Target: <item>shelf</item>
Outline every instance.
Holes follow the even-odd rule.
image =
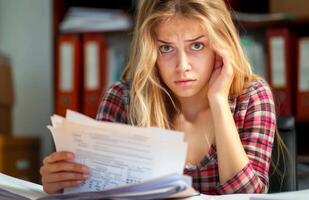
[[[287,15],[281,14],[251,14],[239,13],[235,13],[234,18],[234,22],[237,28],[241,30],[242,29],[255,30],[271,28],[280,28],[284,27],[289,28],[296,29],[300,28],[309,27],[309,17],[297,18],[293,18]]]

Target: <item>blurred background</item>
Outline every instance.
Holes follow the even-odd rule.
[[[44,157],[54,151],[54,145],[51,135],[46,126],[50,124],[50,115],[57,114],[64,116],[66,109],[72,109],[94,118],[102,93],[114,82],[118,80],[127,60],[137,0],[115,0],[111,1],[91,0],[0,0],[0,172],[24,179],[39,183],[40,179],[38,171]],[[286,168],[287,174],[291,175],[292,184],[287,186],[287,190],[292,190],[309,188],[309,118],[309,1],[305,0],[225,0],[228,6],[240,35],[242,45],[254,71],[268,81],[273,90],[277,106],[278,122],[278,127],[291,154],[291,164]]]

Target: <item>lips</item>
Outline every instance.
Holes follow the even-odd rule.
[[[193,85],[193,83],[197,80],[195,79],[179,79],[175,81],[174,80],[175,85],[179,86],[183,88],[184,87],[189,87]]]
[[[173,82],[177,83],[175,84],[180,83],[186,83],[195,81],[197,79],[179,79]]]

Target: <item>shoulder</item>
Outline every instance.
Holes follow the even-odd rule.
[[[265,80],[261,79],[257,79],[259,80],[251,81],[253,82],[249,83],[247,87],[244,91],[247,92],[252,95],[255,94],[262,92],[263,93],[270,93],[271,95],[271,90],[268,84]]]
[[[239,128],[239,134],[244,138],[248,136],[260,137],[261,132],[262,133],[272,137],[275,131],[276,121],[276,117],[275,106],[272,93],[270,88],[267,82],[261,79],[250,82],[243,91],[235,100],[234,118],[238,128]]]
[[[119,95],[125,95],[129,93],[130,92],[130,88],[131,86],[130,81],[118,81],[114,83],[107,89],[106,93],[108,94]]]
[[[266,81],[262,79],[258,79],[251,82],[247,84],[247,85],[243,90],[240,95],[232,97],[229,99],[232,112],[238,115],[240,112],[243,116],[247,111],[251,109],[255,110],[259,110],[261,111],[266,109],[272,112],[275,112],[275,108],[274,103],[272,92],[267,82]]]
[[[127,104],[129,101],[130,88],[131,86],[130,81],[119,81],[117,82],[116,82],[109,87],[105,93],[104,97],[102,98],[106,99],[107,98],[117,100],[119,101],[120,100],[125,104]]]
[[[258,79],[247,84],[247,86],[243,91],[237,98],[237,102],[242,102],[244,101],[249,103],[253,101],[270,102],[268,103],[274,104],[273,101],[273,97],[272,92],[268,84],[265,80],[261,79]]]
[[[97,119],[103,121],[117,122],[124,123],[128,123],[127,115],[129,103],[130,87],[130,82],[128,81],[118,81],[110,86],[106,91],[103,96],[101,103],[100,103],[97,115]]]

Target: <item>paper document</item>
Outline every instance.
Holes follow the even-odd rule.
[[[63,118],[56,116],[51,117],[53,126],[49,126],[53,136],[57,151],[69,151],[75,153],[75,162],[83,164],[89,167],[91,177],[80,186],[66,189],[64,193],[69,193],[97,191],[113,188],[133,183],[140,183],[152,179],[172,174],[182,174],[185,162],[187,148],[187,144],[183,141],[183,133],[156,128],[140,128],[127,125],[104,122],[97,121],[72,111],[68,111],[67,117]]]
[[[2,198],[5,191],[4,190],[21,195],[19,199],[23,199],[27,198],[32,199],[36,199],[47,195],[43,190],[42,186],[37,184],[26,181],[9,176],[2,173],[0,173],[0,187],[3,191],[0,191],[0,199],[5,199],[3,198]],[[14,195],[12,193],[11,197]],[[18,199],[16,198],[11,198],[14,199]]]
[[[171,197],[186,197],[199,194],[191,188],[191,177],[183,175],[183,170],[186,157],[187,145],[184,141],[184,133],[156,128],[140,128],[122,124],[98,121],[73,111],[68,111],[66,118],[54,114],[51,118],[52,125],[47,127],[51,130],[57,151],[69,151],[75,154],[74,162],[80,163],[89,167],[90,171],[90,178],[85,181],[78,187],[65,188],[64,193],[55,195],[48,195],[43,192],[42,186],[10,177],[3,175],[0,181],[8,184],[7,187],[0,187],[0,199],[13,200],[45,199],[43,200],[64,199],[155,199],[165,199]]]
[[[166,176],[162,177],[141,183],[133,184],[106,190],[94,192],[74,193],[62,195],[51,195],[40,199],[43,200],[61,200],[68,199],[72,200],[89,199],[132,199],[137,200],[142,199],[140,200],[155,199],[166,199],[170,197],[170,196],[174,198],[179,197],[176,195],[172,196],[172,195],[182,191],[186,190],[191,183],[191,179],[187,176],[183,176],[176,174]],[[193,190],[187,196],[199,195]],[[179,196],[182,197],[187,197],[185,196]]]
[[[63,194],[47,195],[43,190],[42,186],[29,182],[25,181],[9,176],[0,173],[0,199],[3,200],[59,200],[63,199],[70,200],[81,200],[85,199],[89,200],[106,199],[121,199],[125,200],[132,199],[136,200],[141,199],[145,200],[150,199],[163,199],[181,197],[188,197],[200,195],[190,187],[191,183],[191,178],[187,176],[183,176],[178,174],[173,174],[143,182],[144,183],[130,184],[123,186],[105,190],[94,192],[75,193],[67,194]]]

